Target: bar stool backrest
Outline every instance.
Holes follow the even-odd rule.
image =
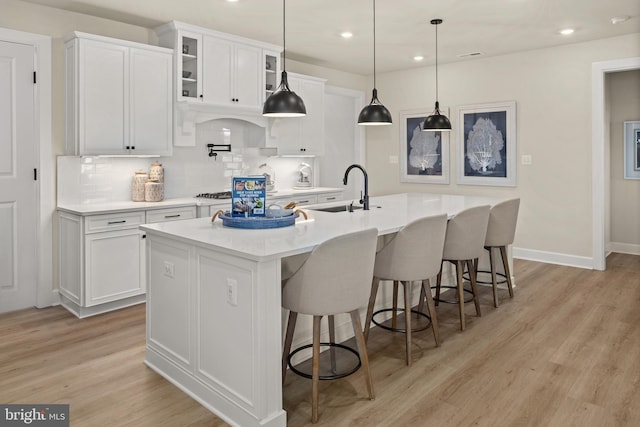
[[[489,247],[494,247],[507,246],[513,243],[515,234],[517,219],[519,210],[520,198],[515,198],[494,205],[491,209],[488,224],[487,233],[484,246]]]
[[[374,276],[384,280],[414,281],[427,279],[436,275],[439,271],[442,258],[447,222],[447,214],[420,218],[411,222],[402,228],[376,255],[374,271]]]
[[[449,220],[447,227],[443,255],[443,260],[472,260],[480,257],[483,252],[487,229],[490,210],[490,205],[485,205],[466,209],[458,213]]]
[[[347,313],[367,305],[370,292],[377,241],[377,229],[371,228],[366,230],[350,233],[327,240],[316,247],[304,263],[284,285],[283,292],[283,307],[298,313],[320,316]]]

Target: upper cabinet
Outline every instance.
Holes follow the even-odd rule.
[[[320,156],[324,154],[324,102],[325,80],[319,78],[292,73],[288,73],[289,88],[303,99],[308,114],[303,117],[274,119],[271,124],[269,140],[269,145],[278,148],[278,155],[303,156]]]
[[[65,121],[66,154],[73,155],[170,155],[172,151],[173,127],[172,91],[173,86],[172,51],[164,48],[77,32],[66,38],[65,51]]]
[[[176,56],[175,67],[177,83],[176,101],[188,103],[183,109],[203,105],[214,110],[217,106],[226,111],[236,111],[248,113],[260,112],[268,90],[274,90],[275,81],[269,83],[273,78],[267,78],[266,73],[275,75],[278,71],[279,56],[282,49],[277,46],[174,21],[156,28],[160,45],[174,49]]]

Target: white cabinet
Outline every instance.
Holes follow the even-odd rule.
[[[176,101],[187,103],[186,110],[190,104],[196,108],[200,105],[223,108],[229,111],[260,112],[265,98],[267,85],[274,88],[275,80],[267,84],[266,73],[275,74],[279,68],[277,58],[282,50],[277,46],[174,21],[155,28],[160,45],[175,49],[176,55],[175,67],[177,83]]]
[[[209,36],[204,36],[203,43],[203,72],[206,77],[203,81],[203,102],[229,106],[238,106],[244,108],[253,108],[260,109],[263,102],[261,77],[265,66],[262,59],[262,49],[241,43],[234,43],[227,40]]]
[[[80,318],[144,301],[145,273],[144,267],[145,256],[144,233],[137,228],[145,222],[145,211],[137,211],[125,213],[82,216],[60,211],[58,220],[59,228],[59,286],[62,305]]]
[[[172,51],[164,48],[75,32],[66,39],[65,52],[65,121],[66,153],[70,155],[171,155],[173,128],[172,113]]]
[[[146,272],[145,267],[145,234],[138,227],[145,223],[194,218],[196,214],[196,206],[186,207],[154,209],[84,216],[62,211],[58,214],[59,252],[59,289],[63,306],[79,317],[85,317],[143,302],[145,301]]]
[[[273,119],[270,132],[269,145],[277,147],[279,155],[295,155],[320,156],[324,154],[324,92],[325,80],[293,73],[288,73],[289,88],[303,99],[307,112],[307,116],[296,118],[289,118]]]

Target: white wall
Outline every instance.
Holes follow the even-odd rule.
[[[390,164],[389,156],[399,156],[399,111],[420,108],[430,112],[435,100],[434,67],[381,74],[377,77],[380,98],[393,114],[394,126],[367,130],[367,163],[371,177],[370,190],[373,194],[384,194],[402,191],[425,191],[521,197],[520,217],[514,246],[534,251],[565,254],[581,258],[590,258],[592,254],[591,191],[591,62],[640,56],[640,35],[634,35],[456,63],[439,65],[440,103],[451,108],[450,116],[454,130],[451,134],[451,185],[407,184],[399,183],[399,166]],[[533,155],[532,166],[517,165],[517,186],[512,188],[456,185],[456,156],[458,152],[458,120],[455,107],[515,99],[517,106],[517,148],[518,164],[521,154]]]
[[[624,132],[623,127],[625,121],[640,121],[640,70],[612,73],[606,75],[610,116],[610,249],[615,252],[626,252],[640,254],[640,180],[624,180]]]

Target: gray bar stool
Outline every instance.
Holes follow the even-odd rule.
[[[389,241],[376,254],[371,292],[365,325],[365,340],[368,339],[370,325],[372,321],[379,326],[392,331],[405,333],[406,343],[406,364],[411,366],[411,336],[412,332],[411,317],[411,290],[410,283],[414,281],[421,281],[421,295],[425,296],[427,300],[428,314],[422,313],[422,303],[419,309],[413,313],[430,318],[436,346],[439,346],[439,339],[437,317],[430,287],[429,278],[436,276],[440,268],[447,224],[447,214],[416,219],[405,226]],[[380,280],[394,280],[394,307],[373,312]],[[398,282],[402,283],[404,290],[404,328],[396,328],[397,296]],[[374,315],[386,311],[392,311],[392,327],[385,327],[374,321]]]
[[[295,373],[290,361],[290,352],[298,313],[313,316],[312,373],[312,422],[316,423],[318,419],[319,379],[335,379],[345,375],[339,375],[326,378],[320,377],[320,345],[329,346],[332,351],[335,346],[346,347],[335,343],[333,336],[330,343],[320,343],[320,328],[322,316],[328,315],[330,319],[330,329],[333,330],[332,319],[333,315],[341,313],[350,313],[359,357],[364,372],[369,399],[375,399],[370,372],[367,352],[358,309],[366,305],[369,297],[370,284],[373,276],[373,270],[377,240],[377,230],[373,228],[362,231],[347,234],[330,239],[315,247],[308,257],[295,257],[291,260],[296,264],[297,270],[293,273],[291,266],[283,265],[282,270],[292,274],[283,281],[282,300],[283,307],[290,310],[287,326],[283,354],[283,383],[285,378],[287,362]],[[332,364],[336,361],[332,355]],[[283,264],[288,262],[283,258]]]
[[[515,235],[516,226],[519,209],[520,199],[516,198],[505,201],[497,204],[491,208],[484,248],[489,251],[490,259],[490,272],[486,271],[478,271],[482,273],[491,273],[491,282],[493,289],[494,306],[497,308],[499,304],[497,290],[497,284],[507,283],[510,297],[513,298],[513,288],[506,250],[507,246],[513,243]],[[494,250],[499,248],[504,270],[504,274],[497,272],[496,269],[494,256]],[[500,276],[502,280],[498,282],[496,276]],[[479,280],[478,283],[488,283]]]
[[[476,280],[476,262],[482,253],[486,236],[490,207],[486,205],[466,209],[458,213],[450,219],[447,225],[442,262],[448,261],[456,266],[456,286],[441,286],[442,265],[437,277],[436,294],[435,302],[437,306],[439,302],[457,303],[459,307],[460,324],[461,330],[465,330],[465,307],[463,274],[466,265],[470,274],[471,290],[466,292],[472,293],[477,315],[481,316]],[[457,301],[444,300],[440,298],[441,287],[457,289]]]

